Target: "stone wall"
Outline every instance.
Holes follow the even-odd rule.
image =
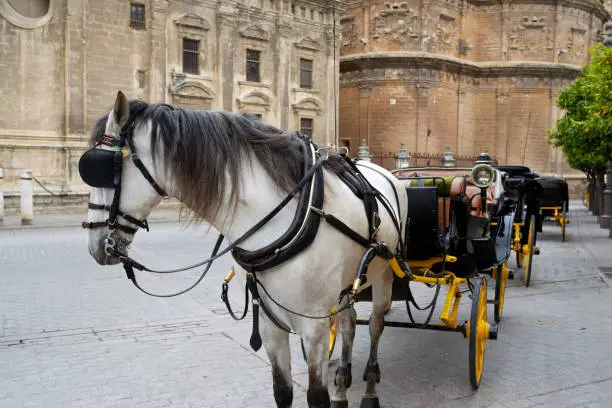
[[[553,126],[560,114],[554,103],[560,89],[570,84],[588,60],[587,49],[596,42],[609,15],[600,2],[595,0],[577,0],[556,4],[545,2],[518,2],[450,0],[430,2],[426,8],[418,1],[389,2],[372,0],[353,2],[341,22],[344,36],[341,50],[340,119],[340,138],[350,145],[352,154],[356,154],[361,140],[366,140],[372,153],[397,151],[402,142],[410,152],[439,153],[448,150],[458,155],[474,155],[487,150],[501,163],[526,165],[543,174],[576,174],[563,161],[562,155],[548,144],[546,130]]]

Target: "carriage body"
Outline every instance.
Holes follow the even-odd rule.
[[[550,176],[536,177],[536,181],[541,185],[543,190],[540,199],[540,220],[542,222],[548,219],[556,223],[561,229],[562,241],[565,241],[566,235],[565,236],[566,224],[570,222],[567,213],[569,206],[569,190],[567,182],[559,177]]]
[[[513,223],[515,216],[516,203],[507,197],[501,171],[485,165],[490,177],[485,186],[472,180],[477,167],[411,167],[391,171],[405,187],[408,198],[407,221],[402,258],[413,276],[407,279],[396,272],[392,292],[392,301],[406,301],[409,321],[385,321],[386,326],[457,332],[469,340],[469,367],[470,381],[474,390],[479,387],[484,361],[484,351],[485,341],[497,339],[497,325],[487,323],[487,303],[493,303],[495,323],[501,320],[506,281],[512,278],[512,273],[505,265],[511,253]],[[422,283],[436,288],[434,298],[428,307],[422,308],[417,305],[411,292],[411,283]],[[466,290],[472,292],[470,319],[463,322],[458,321],[459,306]],[[438,322],[431,323],[439,291],[442,286],[448,287]],[[415,322],[411,312],[411,304],[421,310],[431,310],[425,322]],[[487,300],[487,274],[495,281],[495,300]],[[367,288],[356,296],[355,301],[371,301],[371,289]],[[358,319],[357,324],[368,324],[368,320]]]

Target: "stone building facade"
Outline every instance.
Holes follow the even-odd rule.
[[[610,1],[586,0],[547,1],[543,0],[512,1],[496,0],[406,0],[402,1],[356,0],[351,2],[342,21],[342,39],[340,69],[340,138],[355,155],[362,140],[366,141],[371,153],[397,152],[402,142],[408,151],[422,155],[440,155],[447,150],[457,155],[475,155],[486,150],[501,164],[526,165],[543,174],[576,174],[565,163],[561,153],[548,144],[546,130],[552,127],[561,114],[555,106],[558,93],[574,79],[588,59],[588,47],[601,40],[602,26],[609,18]]]
[[[296,1],[274,0],[0,0],[0,92],[3,102],[0,106],[0,167],[5,169],[5,193],[8,210],[18,207],[16,178],[19,169],[31,169],[35,177],[46,186],[49,192],[36,185],[37,206],[50,202],[60,208],[70,204],[81,205],[88,190],[78,175],[78,161],[86,146],[87,135],[96,119],[109,111],[119,89],[131,99],[168,103],[190,108],[215,109],[258,114],[265,122],[287,129],[301,129],[322,144],[333,142],[337,102],[339,25],[334,23],[336,1],[320,0]]]

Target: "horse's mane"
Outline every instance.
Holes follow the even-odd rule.
[[[132,99],[129,104],[130,110],[130,117],[126,126],[133,124],[135,129],[152,121],[151,138],[153,157],[156,157],[156,149],[161,145],[164,153],[164,166],[173,176],[181,195],[179,199],[190,207],[198,219],[217,215],[226,192],[226,172],[233,187],[229,193],[230,201],[234,203],[239,193],[242,166],[246,164],[244,160],[254,154],[271,179],[275,181],[282,190],[289,191],[301,180],[304,160],[301,144],[296,132],[286,132],[256,120],[254,115],[238,114],[221,111],[203,111],[179,108],[164,104],[148,103]],[[108,114],[97,121],[90,135],[91,143],[104,132]]]

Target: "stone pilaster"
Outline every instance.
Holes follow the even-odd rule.
[[[218,70],[215,74],[219,99],[221,102],[221,109],[229,111],[233,111],[234,101],[234,91],[235,75],[238,68],[235,63],[236,57],[236,47],[237,37],[236,30],[237,26],[236,17],[238,13],[235,1],[224,1],[219,3],[217,14],[217,46],[218,54],[217,58],[218,64],[217,66]]]
[[[416,102],[416,137],[409,141],[411,144],[408,149],[417,152],[429,152],[429,96],[430,88],[422,85],[417,85],[416,94],[417,101]]]
[[[500,163],[500,164],[504,164],[508,163],[508,131],[509,109],[509,99],[510,95],[508,91],[504,89],[500,89],[497,93],[497,102],[496,125],[497,123],[496,132],[496,136],[495,155]]]
[[[166,39],[166,24],[168,9],[168,0],[153,0],[152,5],[150,25],[151,27],[151,55],[149,71],[147,73],[149,81],[149,100],[157,102],[167,102],[169,98],[168,92],[169,74],[166,70],[166,50],[168,45]]]

